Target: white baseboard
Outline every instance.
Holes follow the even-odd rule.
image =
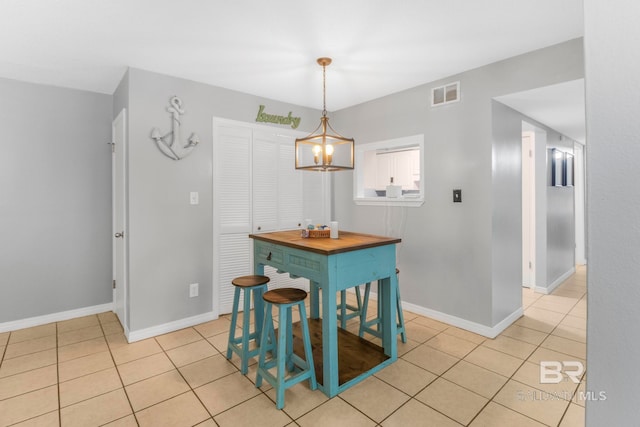
[[[491,327],[474,322],[444,313],[408,303],[402,302],[403,309],[418,314],[452,325],[489,338],[494,338],[498,335],[523,315],[523,309],[520,307],[497,324]]]
[[[576,272],[575,266],[569,270],[556,279],[556,280],[546,287],[536,286],[534,290],[539,293],[548,294],[552,293],[555,289],[572,275]]]
[[[110,311],[113,311],[113,303],[104,304],[56,313],[8,322],[0,323],[0,333],[4,332],[13,331],[60,321],[68,320],[74,318],[97,314]]]
[[[403,301],[402,304],[403,309],[420,315],[426,316],[431,318],[469,331],[489,338],[494,338],[498,335],[524,314],[522,306],[492,327],[484,325],[454,316]],[[370,299],[377,301],[377,293],[370,292]]]
[[[176,331],[185,328],[193,326],[202,323],[217,319],[218,318],[213,311],[206,313],[155,326],[139,330],[133,331],[125,330],[125,335],[129,343]]]

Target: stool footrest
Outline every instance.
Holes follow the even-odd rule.
[[[232,350],[234,352],[242,359],[243,357],[250,358],[254,357],[259,355],[260,348],[259,347],[249,350],[248,349],[244,351],[241,345],[238,345],[242,343],[240,342],[237,343],[233,342],[235,343],[230,343],[228,344],[228,348]]]
[[[300,370],[294,373],[290,376],[283,380],[282,384],[285,389],[290,387],[300,382],[311,379],[313,374],[315,377],[315,373],[308,370]],[[278,380],[276,376],[275,376],[266,369],[262,368],[258,368],[258,372],[261,377],[269,383],[274,388],[278,387]],[[316,390],[313,387],[312,390]]]

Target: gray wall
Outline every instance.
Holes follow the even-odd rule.
[[[493,275],[492,279],[492,324],[496,324],[511,314],[521,305],[522,297],[521,287],[522,281],[522,127],[523,116],[514,110],[496,101],[491,101],[491,113],[493,142],[492,153],[492,226],[493,232],[491,246],[492,250],[491,257]]]
[[[629,0],[616,2],[615,8],[597,0],[586,0],[584,4],[585,20],[585,70],[587,117],[587,203],[588,225],[587,242],[589,266],[588,271],[588,288],[589,296],[587,330],[587,390],[606,393],[606,401],[586,401],[586,425],[592,427],[637,425],[640,414],[637,391],[640,380],[640,343],[637,324],[639,315],[640,289],[640,195],[638,191],[640,147],[640,121],[637,116],[640,111],[640,57],[634,53],[640,44],[640,27],[637,20],[640,15],[640,3]]]
[[[0,163],[0,269],[2,273],[0,289],[0,323],[104,304],[112,302],[111,277],[111,152],[110,147],[112,97],[107,95],[0,79],[0,124],[3,134],[3,145]]]
[[[285,115],[290,111],[302,118],[299,130],[312,131],[317,124],[320,116],[319,111],[286,104],[195,82],[130,68],[127,83],[121,90],[128,90],[128,102],[124,95],[118,96],[119,103],[128,104],[129,160],[128,168],[129,184],[129,252],[130,332],[194,316],[212,311],[212,266],[213,262],[212,197],[212,116],[254,123],[260,104],[266,105],[269,112]],[[193,131],[200,136],[201,142],[188,157],[176,162],[161,153],[149,136],[152,128],[157,127],[163,132],[169,132],[171,124],[170,114],[165,110],[172,95],[181,97],[186,112],[182,119],[182,135],[186,139]],[[200,284],[200,297],[188,298],[188,284],[196,282]],[[189,194],[192,190],[199,192],[200,203],[196,206],[189,205]]]
[[[521,279],[519,248],[521,238],[519,224],[514,223],[521,218],[519,159],[514,158],[521,148],[498,144],[495,148],[492,133],[492,97],[571,80],[583,77],[582,40],[578,39],[493,64],[337,112],[332,123],[342,134],[355,136],[358,144],[423,133],[425,137],[425,204],[419,208],[394,208],[355,206],[353,200],[353,181],[351,173],[335,173],[335,217],[343,228],[366,232],[384,232],[389,211],[405,209],[405,231],[399,257],[399,264],[402,271],[403,299],[408,302],[487,326],[494,326],[505,313],[514,311],[521,305],[516,296],[520,293]],[[461,102],[435,108],[429,106],[430,88],[457,80],[461,81]],[[454,188],[462,188],[463,202],[454,204],[451,193]],[[510,218],[506,223],[496,224],[502,218]],[[505,253],[508,259],[497,259]],[[516,232],[512,240],[507,237]]]
[[[550,287],[569,272],[575,267],[575,220],[574,187],[558,187],[546,185],[547,197],[547,251],[546,286]],[[561,139],[557,132],[547,131],[547,148],[555,148],[572,154],[574,141],[564,137]],[[547,171],[551,169],[550,165],[547,165]]]
[[[499,276],[494,278],[494,315],[498,314],[497,321],[509,313],[499,307],[512,307],[513,301],[504,299],[514,297],[506,290],[511,288],[513,277],[521,274],[522,240],[515,238],[521,234],[521,209],[515,214],[513,203],[521,201],[521,172],[522,124],[523,120],[536,127],[536,132],[544,131],[547,147],[538,147],[536,151],[536,162],[542,162],[536,175],[536,197],[544,197],[543,201],[537,201],[537,212],[536,225],[545,236],[544,240],[536,238],[537,252],[545,254],[536,258],[536,265],[544,271],[536,270],[536,288],[548,288],[559,278],[573,271],[575,263],[574,187],[550,187],[550,167],[547,163],[547,149],[556,148],[566,152],[573,152],[573,141],[548,127],[499,102],[493,101],[492,114],[494,145],[494,158],[498,158],[498,152],[502,152],[503,159],[513,159],[495,162],[494,185],[494,239],[499,238],[494,245],[494,270]],[[517,169],[517,179],[508,174],[515,165]]]

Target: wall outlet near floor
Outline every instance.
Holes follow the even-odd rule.
[[[197,297],[199,294],[199,284],[197,283],[193,283],[189,285],[189,296],[190,298]]]

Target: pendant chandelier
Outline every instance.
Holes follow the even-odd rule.
[[[326,108],[326,67],[332,63],[331,58],[323,58],[317,58],[317,63],[323,67],[323,108],[319,126],[309,135],[303,138],[296,139],[295,144],[295,168],[304,170],[327,171],[350,170],[354,168],[354,139],[341,136],[330,126]]]

